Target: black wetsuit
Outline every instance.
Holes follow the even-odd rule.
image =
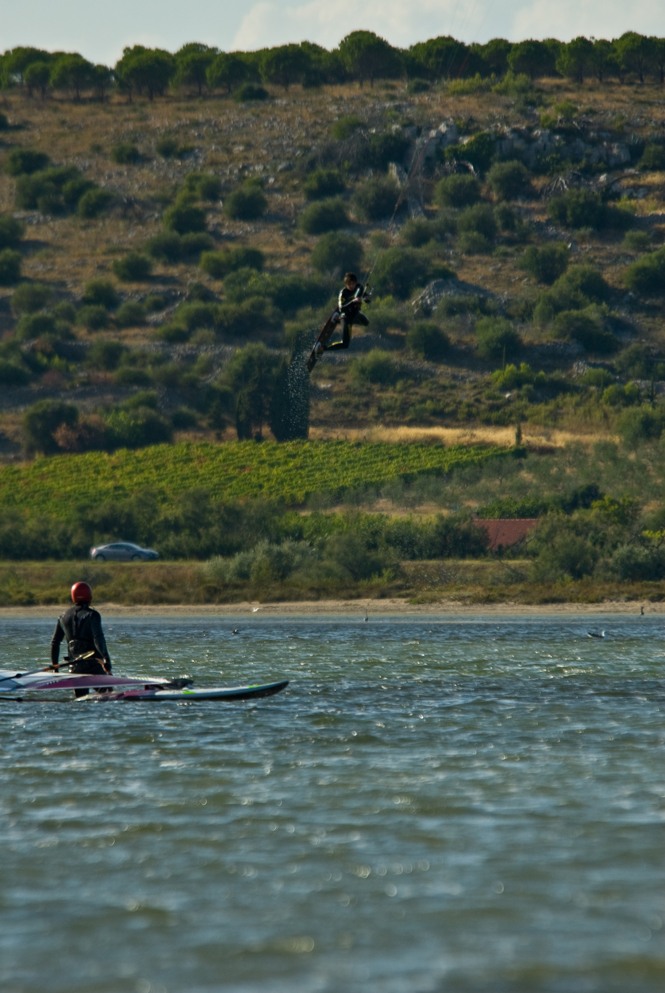
[[[84,659],[71,665],[70,672],[80,674],[98,674],[111,672],[111,663],[103,632],[99,613],[88,604],[74,604],[58,619],[51,643],[51,663],[56,666],[59,656],[60,644],[64,638],[67,642],[69,659],[94,651],[97,658]]]
[[[339,295],[338,308],[341,318],[339,323],[342,333],[342,340],[328,346],[326,350],[348,349],[351,339],[351,325],[358,324],[365,327],[369,325],[369,320],[361,311],[362,302],[366,300],[364,287],[358,283],[352,290],[344,286]]]

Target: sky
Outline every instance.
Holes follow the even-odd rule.
[[[372,30],[400,48],[439,35],[451,35],[467,42],[484,42],[493,37],[512,39],[556,37],[565,42],[578,35],[613,38],[629,30],[665,37],[665,0],[645,0],[632,4],[624,0],[404,0],[367,0],[359,6],[356,0],[247,0],[243,4],[205,0],[146,0],[112,0],[24,0],[11,4],[5,0],[0,20],[0,52],[18,45],[31,45],[51,50],[78,51],[92,61],[113,65],[126,45],[139,44],[176,51],[184,42],[200,41],[226,51],[254,49],[307,39],[332,49],[350,30]]]

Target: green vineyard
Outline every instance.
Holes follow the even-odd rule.
[[[313,493],[342,493],[363,486],[378,486],[396,477],[409,481],[422,474],[441,475],[456,467],[482,461],[506,452],[498,448],[472,448],[417,444],[355,443],[340,441],[320,441],[283,443],[246,441],[214,445],[209,443],[154,446],[134,451],[121,450],[111,454],[97,452],[40,459],[20,466],[9,466],[0,470],[0,507],[69,517],[74,507],[125,499],[149,490],[155,493],[163,504],[183,492],[201,488],[215,500],[281,499],[291,505],[300,505]]]

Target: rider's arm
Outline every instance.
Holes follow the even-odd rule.
[[[94,645],[96,650],[107,665],[110,671],[111,662],[102,628],[100,615],[95,611],[91,618],[91,627]]]
[[[60,644],[64,637],[64,632],[59,620],[58,619],[52,639],[50,648],[51,662],[52,665],[57,665],[59,656]]]

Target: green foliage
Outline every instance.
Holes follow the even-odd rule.
[[[636,229],[626,232],[622,242],[622,246],[629,251],[636,251],[643,252],[652,247],[653,243],[650,233],[643,230]]]
[[[264,253],[258,249],[246,247],[239,247],[224,251],[206,251],[201,256],[200,265],[204,272],[216,279],[222,279],[231,272],[244,268],[262,271],[265,261]]]
[[[399,193],[398,187],[394,180],[386,177],[375,177],[368,180],[357,189],[353,199],[354,213],[363,221],[368,223],[381,220],[391,215],[395,208]]]
[[[104,279],[94,279],[89,281],[85,284],[82,300],[84,304],[100,305],[108,309],[113,309],[119,304],[119,296],[113,283]]]
[[[496,144],[496,139],[490,132],[479,132],[464,144],[448,146],[445,151],[445,161],[459,160],[471,163],[477,171],[484,172],[488,169],[494,156]]]
[[[137,163],[141,158],[139,150],[137,146],[130,142],[122,142],[112,147],[110,154],[111,160],[115,163],[121,165],[132,165]]]
[[[665,149],[662,145],[656,144],[648,144],[645,148],[639,164],[640,169],[648,171],[661,171],[665,170]]]
[[[422,217],[410,218],[402,227],[400,231],[400,241],[407,246],[414,248],[420,248],[435,238],[438,233],[438,229],[436,225]]]
[[[220,199],[222,186],[221,181],[217,175],[194,172],[191,172],[187,174],[185,181],[184,189],[195,197],[200,200],[216,201]]]
[[[249,72],[249,68],[246,62],[236,54],[222,52],[217,55],[207,71],[207,81],[210,88],[215,89],[221,87],[225,88],[228,93],[240,86],[247,78]]]
[[[260,102],[269,99],[269,93],[264,87],[250,83],[246,83],[235,90],[233,98],[237,102]]]
[[[665,427],[665,408],[661,405],[655,408],[647,406],[633,407],[625,411],[621,416],[618,423],[618,429],[626,446],[631,449],[635,449],[639,444],[660,438]]]
[[[34,313],[26,313],[18,320],[16,331],[19,338],[25,340],[30,340],[40,338],[46,336],[55,336],[57,331],[57,326],[55,318],[50,314],[39,312]]]
[[[130,252],[121,259],[114,260],[112,264],[112,269],[115,276],[122,281],[129,282],[141,282],[147,280],[151,273],[152,267],[149,259],[145,256],[136,252]]]
[[[651,379],[654,375],[656,379],[665,379],[665,363],[657,363],[654,355],[642,345],[635,343],[622,351],[616,359],[614,363],[617,370],[624,375],[636,379]]]
[[[126,351],[126,347],[120,342],[113,340],[98,340],[89,348],[86,358],[87,363],[93,368],[101,369],[107,371],[112,371],[116,369],[123,355]]]
[[[423,285],[427,280],[429,268],[429,263],[426,257],[414,249],[392,247],[381,253],[375,265],[373,277],[376,290],[382,295],[390,295],[398,299],[407,299],[415,287]]]
[[[346,271],[357,271],[361,266],[363,259],[363,248],[359,239],[352,235],[336,232],[329,232],[320,238],[312,253],[311,260],[314,269],[320,273],[325,274],[329,273],[339,276]]]
[[[100,304],[92,304],[81,307],[77,313],[76,323],[90,331],[97,331],[108,327],[109,321],[109,315],[106,307]]]
[[[557,223],[574,229],[587,228],[597,229],[602,226],[606,218],[606,210],[599,193],[583,189],[574,189],[566,192],[563,196],[552,198],[548,205],[548,213]]]
[[[435,188],[435,200],[440,206],[458,208],[471,206],[479,201],[481,196],[480,184],[475,176],[467,173],[462,173],[445,177],[438,182]]]
[[[340,118],[332,124],[331,133],[332,138],[336,141],[344,141],[353,135],[358,129],[363,127],[363,121],[358,117],[354,115],[348,115]]]
[[[410,80],[407,86],[407,92],[410,95],[416,95],[430,90],[431,85],[427,80],[419,78],[415,78]]]
[[[144,250],[150,257],[166,264],[174,264],[180,261],[182,257],[182,240],[180,235],[175,231],[165,230],[150,238],[145,244]]]
[[[661,295],[665,290],[665,247],[656,251],[646,254],[628,267],[624,275],[624,282],[627,288],[635,292],[649,295],[654,294]]]
[[[450,342],[448,336],[436,323],[423,321],[413,325],[406,335],[406,346],[417,356],[427,361],[434,362],[439,362],[445,359],[450,350]]]
[[[550,321],[559,313],[566,310],[582,310],[594,303],[599,304],[607,302],[610,295],[610,288],[599,271],[592,266],[572,266],[560,277],[556,280],[551,289],[542,293],[534,311],[534,319],[541,324]]]
[[[115,323],[119,328],[132,327],[136,327],[144,325],[146,321],[146,314],[145,307],[140,303],[136,301],[125,301],[118,309],[114,316]]]
[[[15,284],[21,279],[21,265],[22,259],[19,252],[9,248],[0,250],[0,286],[10,286]]]
[[[309,174],[303,185],[303,192],[308,200],[319,200],[329,197],[333,197],[345,191],[345,183],[340,171],[333,169],[318,169]]]
[[[0,215],[0,251],[9,248],[17,248],[25,232],[25,227],[21,222],[10,215]]]
[[[362,384],[367,383],[390,385],[397,381],[400,375],[400,367],[390,352],[376,348],[371,350],[365,355],[353,360],[350,367],[351,375],[355,381]]]
[[[604,329],[596,308],[590,307],[582,310],[561,311],[554,320],[553,329],[556,336],[565,339],[573,338],[588,351],[603,354],[610,354],[618,348],[618,341],[612,333]]]
[[[204,210],[190,203],[175,203],[165,212],[163,220],[166,229],[182,235],[192,232],[204,232],[206,227],[206,216]]]
[[[388,42],[369,31],[359,30],[350,33],[339,43],[339,51],[342,61],[349,72],[362,83],[367,79],[372,85],[374,80],[381,78],[387,79],[396,78],[401,74],[402,67],[399,52],[391,47]]]
[[[86,219],[92,219],[97,217],[104,213],[113,202],[115,198],[113,193],[109,190],[97,187],[86,190],[78,201],[77,212],[80,217]]]
[[[28,450],[50,454],[58,451],[58,445],[54,437],[55,432],[63,425],[72,427],[78,419],[78,410],[76,406],[55,400],[45,399],[37,402],[30,407],[23,416],[23,428]]]
[[[18,287],[12,295],[10,303],[12,313],[16,316],[26,313],[32,313],[42,309],[49,303],[53,295],[52,287],[47,284],[36,282],[25,282]]]
[[[480,356],[486,359],[499,359],[504,355],[508,358],[512,357],[522,346],[521,338],[507,319],[499,317],[484,317],[476,322],[477,350]]]
[[[564,274],[567,268],[570,254],[567,246],[563,242],[553,244],[547,244],[540,248],[533,246],[529,246],[520,259],[519,266],[532,276],[539,282],[551,285]]]
[[[529,173],[525,166],[520,161],[496,162],[488,172],[487,179],[495,195],[502,200],[513,200],[520,196],[526,196],[530,190],[530,180]]]
[[[253,183],[248,182],[231,194],[224,202],[224,212],[226,216],[234,220],[255,220],[262,216],[267,208],[267,200],[260,186]]]
[[[320,234],[336,230],[349,224],[349,220],[343,200],[338,198],[315,201],[304,210],[299,219],[299,226],[306,234]]]
[[[5,171],[11,176],[17,177],[23,175],[29,175],[39,171],[45,170],[50,164],[49,156],[45,153],[27,149],[14,148],[8,155],[5,166]]]
[[[588,542],[583,520],[571,519],[554,514],[541,523],[531,548],[538,553],[538,558],[532,569],[532,579],[539,581],[556,581],[563,578],[578,580],[593,574],[599,555],[599,550]]]

